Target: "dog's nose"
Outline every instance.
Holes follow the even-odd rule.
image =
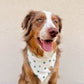
[[[48,29],[48,31],[49,35],[53,38],[56,37],[57,33],[58,35],[58,30],[57,32],[56,28],[52,28],[52,27]]]

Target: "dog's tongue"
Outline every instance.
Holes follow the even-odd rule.
[[[41,40],[41,44],[40,44],[43,49],[48,52],[52,50],[53,49],[53,45],[52,42],[46,42],[45,40]]]

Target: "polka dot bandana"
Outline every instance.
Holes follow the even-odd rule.
[[[50,67],[53,68],[55,64],[56,58],[56,53],[52,55],[54,56],[48,57],[47,58],[45,57],[39,58],[37,57],[29,51],[28,52],[28,57],[30,65],[34,73],[41,81],[42,83],[50,73],[51,71],[49,69]]]

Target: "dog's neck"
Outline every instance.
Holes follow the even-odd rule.
[[[44,53],[43,58],[48,58],[53,56],[53,51],[49,52],[45,52],[44,50]]]
[[[27,52],[28,55],[28,52],[32,54],[36,57],[41,59],[45,59],[52,58],[53,55],[57,53],[52,50],[51,52],[42,51],[44,52],[42,58],[39,54],[38,57],[33,51],[32,53],[31,49],[28,49]]]

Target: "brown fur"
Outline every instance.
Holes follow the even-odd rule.
[[[44,20],[45,18],[45,14],[41,12],[37,11],[30,11],[28,15],[24,18],[22,25],[22,28],[25,29],[24,37],[25,43],[26,41],[26,46],[23,50],[23,54],[24,60],[22,68],[22,73],[19,80],[18,84],[41,84],[40,80],[38,80],[40,79],[36,77],[31,68],[29,64],[28,58],[27,55],[27,50],[29,49],[37,56],[43,57],[44,53],[42,49],[40,49],[40,47],[38,45],[36,38],[39,34],[39,32],[43,26],[45,22]],[[51,73],[52,75],[50,79],[47,84],[57,84],[58,72],[59,68],[59,64],[60,50],[58,47],[58,46],[60,43],[60,38],[61,40],[60,35],[62,27],[61,19],[57,16],[58,23],[59,24],[55,26],[59,28],[59,31],[58,38],[56,42],[53,42],[53,52],[56,52],[56,60],[55,64],[54,69],[51,69]],[[40,16],[43,20],[43,22],[42,23],[38,23],[38,21],[36,21],[37,16]],[[53,20],[55,17],[52,17]]]

